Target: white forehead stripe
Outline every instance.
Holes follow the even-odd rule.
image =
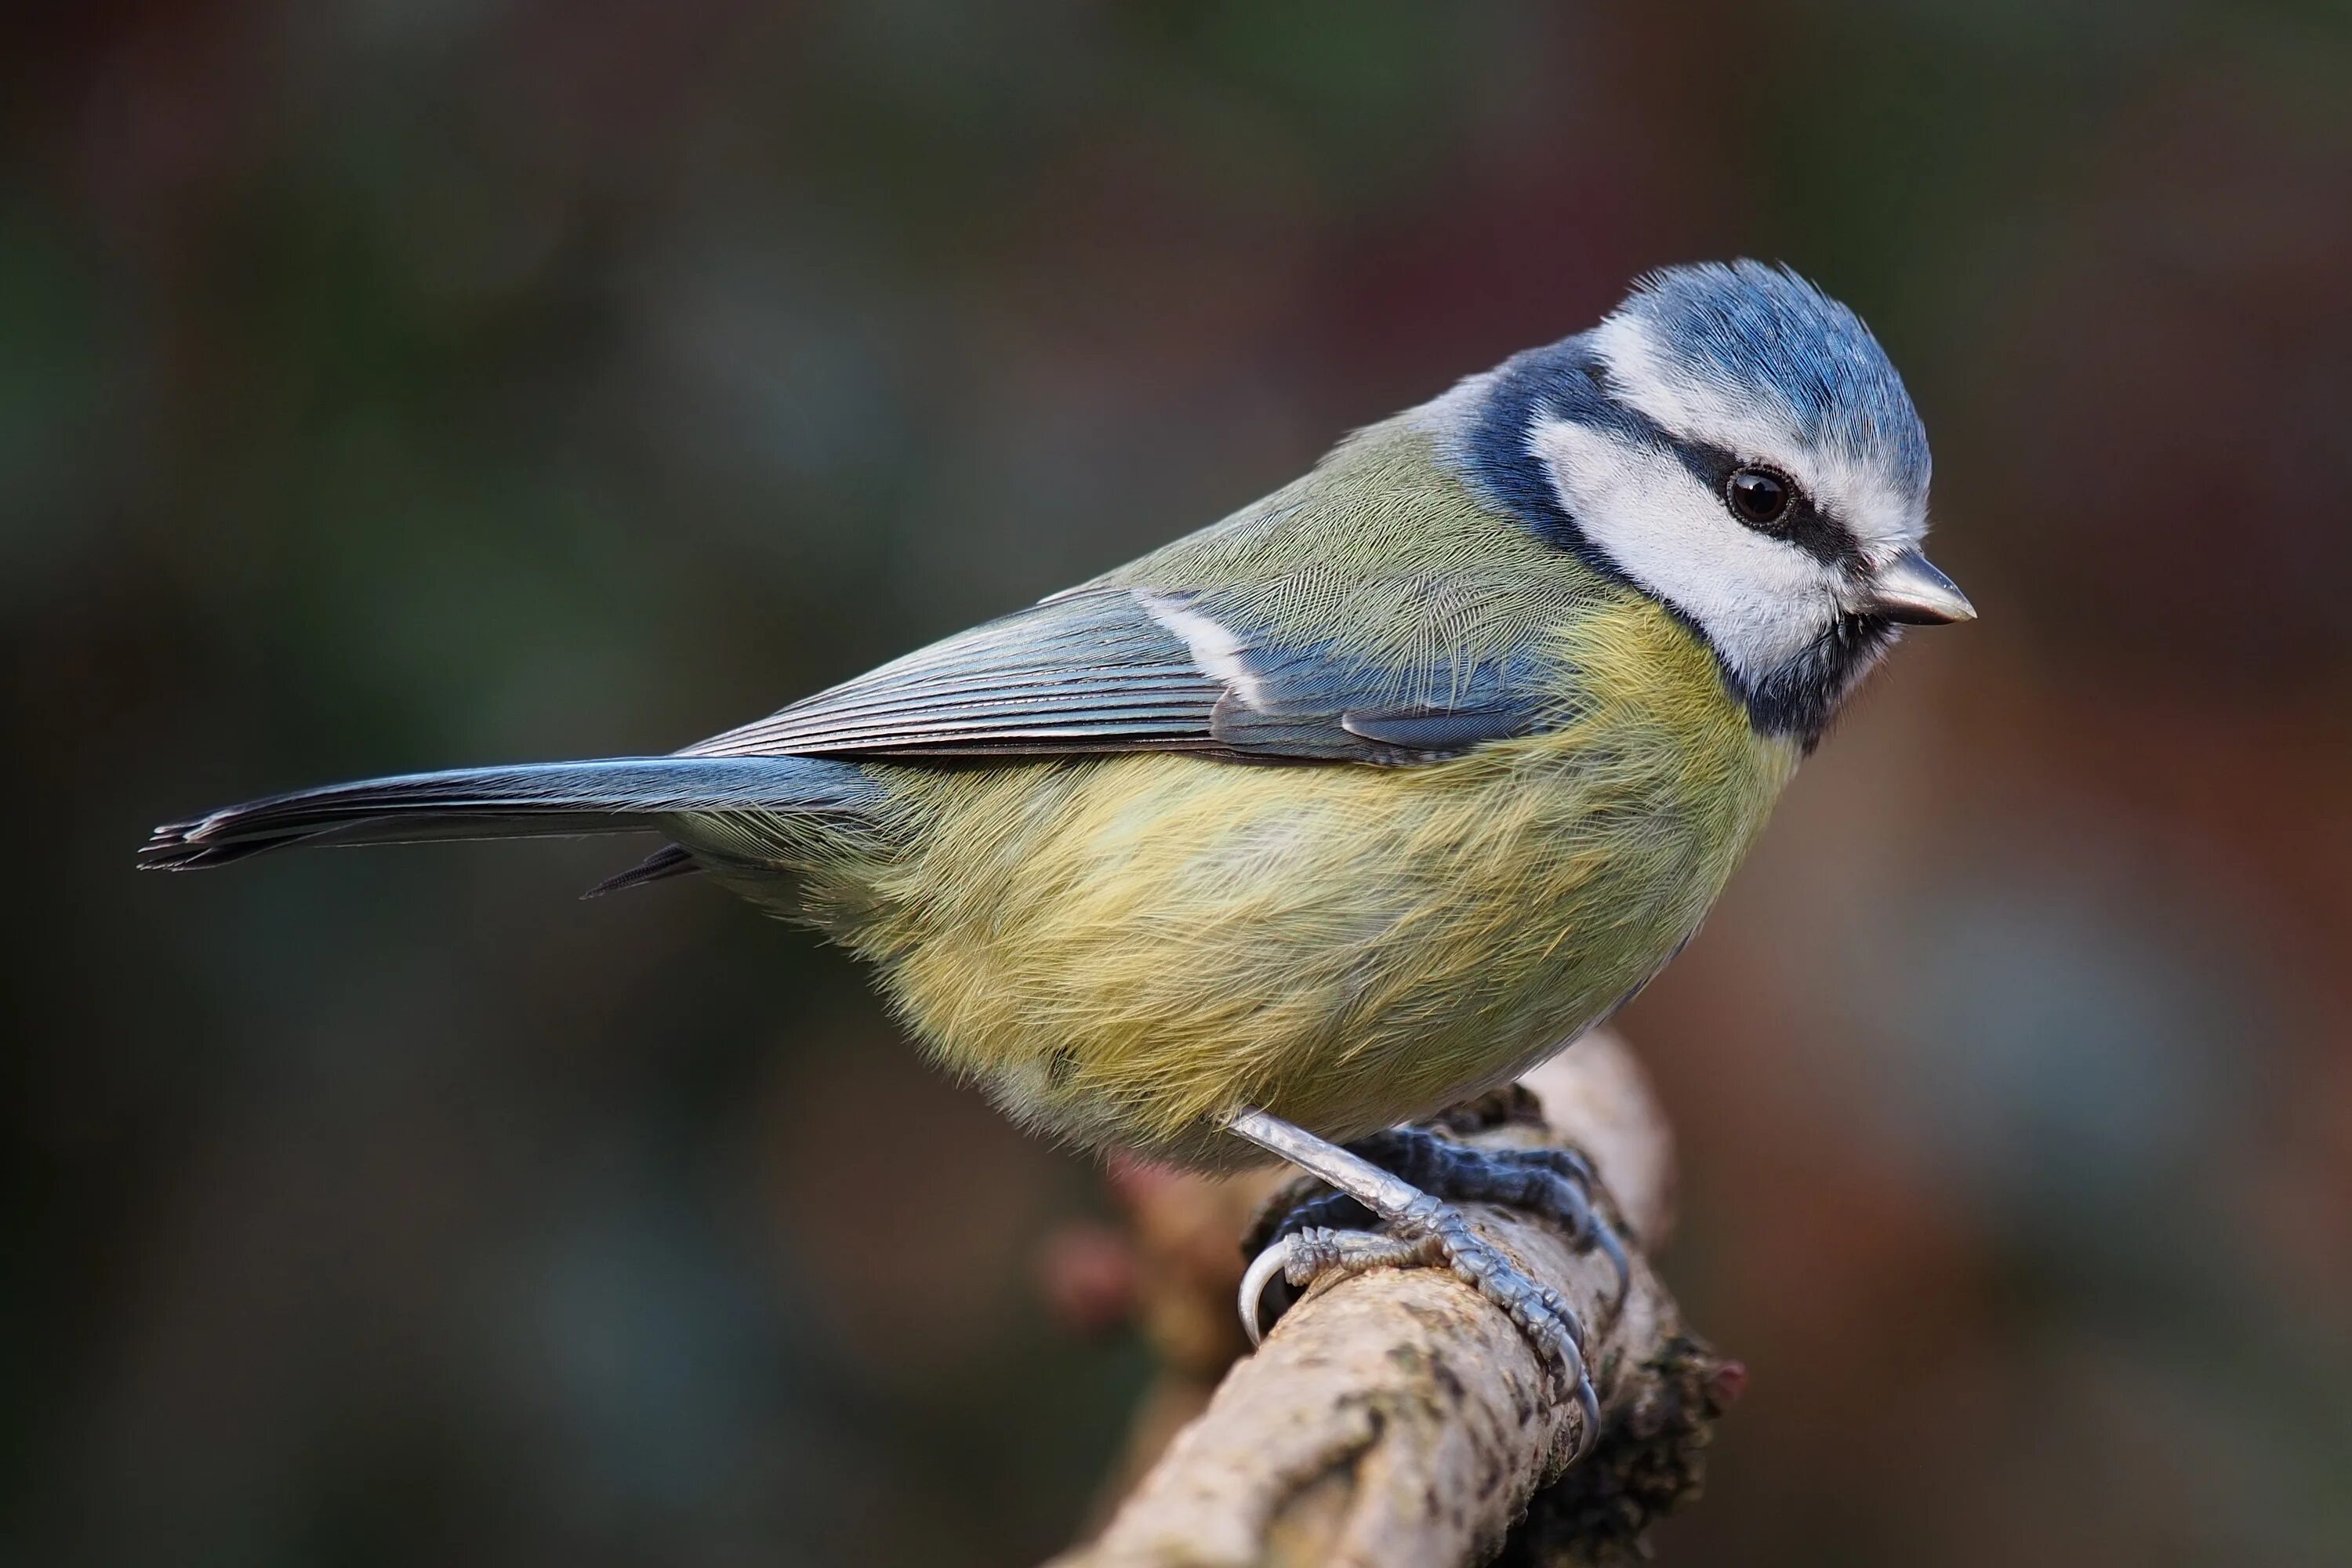
[[[1567,510],[1584,535],[1640,586],[1696,620],[1733,671],[1749,681],[1761,681],[1802,650],[1837,612],[1840,574],[1791,543],[1747,529],[1672,452],[1566,419],[1539,420],[1529,432],[1529,448],[1547,466]]]
[[[1925,531],[1925,516],[1868,465],[1841,445],[1809,443],[1790,405],[1764,389],[1741,387],[1687,370],[1662,352],[1648,321],[1622,311],[1606,319],[1591,334],[1595,350],[1609,374],[1612,395],[1671,434],[1785,468],[1820,505],[1853,532],[1867,555],[1882,560],[1916,543]]]

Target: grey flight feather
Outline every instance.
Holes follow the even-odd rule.
[[[681,752],[682,756],[832,755],[906,760],[1174,749],[1236,758],[1401,763],[1454,755],[1483,742],[1529,732],[1543,704],[1532,659],[1489,666],[1448,680],[1445,701],[1400,700],[1400,694],[1429,683],[1370,659],[1343,658],[1328,646],[1289,642],[1239,605],[1218,602],[1213,615],[1194,607],[1192,595],[1098,585],[1070,592],[934,645]]]

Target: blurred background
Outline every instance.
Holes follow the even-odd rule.
[[[0,58],[0,627],[19,933],[8,942],[0,1337],[0,1557],[96,1563],[1029,1563],[1077,1526],[1149,1369],[1131,1336],[1071,1334],[1040,1300],[1046,1238],[1108,1209],[1090,1167],[1023,1138],[919,1063],[844,960],[705,886],[574,902],[631,845],[462,846],[277,860],[201,880],[131,874],[149,824],[278,787],[446,763],[667,750],[1103,568],[1276,488],[1350,427],[1593,320],[1643,268],[1733,253],[1787,259],[1864,312],[1908,377],[1937,449],[1936,549],[1984,619],[1906,646],[1805,773],[1706,933],[1622,1021],[1657,1074],[1685,1147],[1685,1228],[1667,1262],[1695,1322],[1752,1368],[1754,1391],[1720,1430],[1708,1500],[1661,1533],[1666,1563],[2339,1563],[2352,1558],[2352,15],[2340,4],[1978,0],[1622,6],[903,0],[806,7],[717,0],[104,0],[17,12]]]

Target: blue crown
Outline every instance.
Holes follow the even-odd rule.
[[[1840,448],[1883,474],[1916,500],[1925,499],[1931,462],[1926,433],[1899,375],[1868,329],[1853,311],[1789,269],[1744,259],[1665,268],[1640,279],[1619,312],[1643,324],[1664,365],[1739,396],[1769,395],[1784,404],[1808,446]]]

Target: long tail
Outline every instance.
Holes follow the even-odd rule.
[[[453,770],[377,779],[301,791],[224,808],[194,819],[159,826],[140,853],[141,868],[179,870],[215,867],[296,844],[331,845],[623,832],[657,827],[650,816],[684,812],[768,811],[803,816],[853,814],[880,798],[873,779],[850,763],[803,757],[708,758],[671,757],[614,759]]]

